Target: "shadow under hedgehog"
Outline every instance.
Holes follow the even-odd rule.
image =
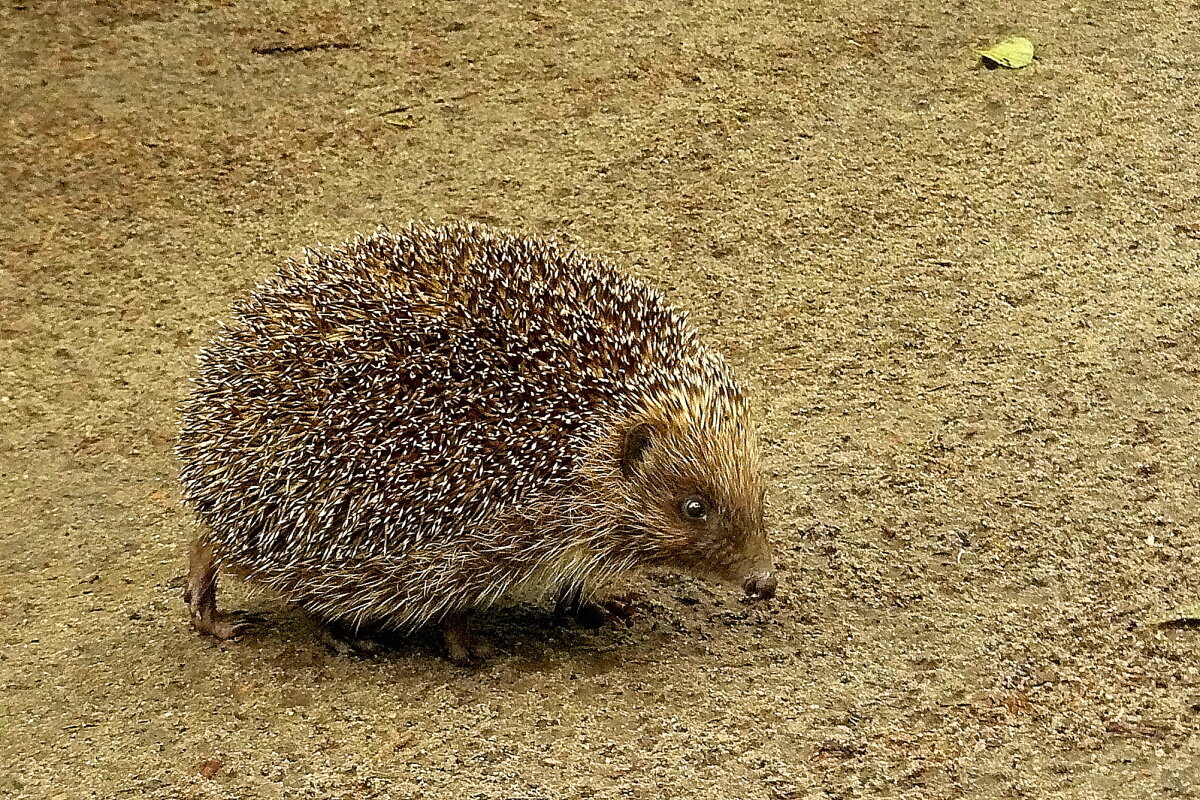
[[[684,315],[666,306],[658,292],[601,261],[545,240],[465,223],[442,226],[414,223],[396,233],[385,230],[287,262],[234,308],[233,317],[201,352],[177,447],[184,496],[204,527],[193,547],[185,594],[196,628],[215,637],[232,638],[245,628],[246,617],[216,610],[218,567],[269,587],[350,638],[440,624],[453,661],[484,657],[490,648],[467,633],[466,613],[504,601],[549,598],[580,614],[624,613],[620,603],[596,600],[598,591],[614,577],[642,566],[665,567],[739,583],[751,597],[773,597],[777,585],[763,519],[764,483],[745,396],[721,357],[702,345]]]

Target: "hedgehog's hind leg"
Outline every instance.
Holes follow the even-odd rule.
[[[218,570],[211,545],[202,538],[195,543],[190,554],[189,571],[184,590],[184,601],[189,605],[193,626],[200,632],[223,640],[233,638],[243,633],[258,618],[253,615],[218,611],[216,604]]]
[[[468,630],[466,610],[460,610],[450,614],[443,619],[440,625],[450,660],[459,664],[468,664],[474,661],[484,660],[496,655],[497,651],[492,645],[473,636]]]

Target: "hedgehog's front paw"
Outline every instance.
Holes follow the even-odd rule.
[[[569,618],[586,627],[595,629],[614,622],[630,626],[636,613],[635,602],[639,597],[632,593],[599,599],[589,597],[590,593],[583,584],[568,584],[560,589],[555,598],[555,613],[560,618]]]
[[[321,627],[321,637],[324,644],[337,654],[343,656],[374,656],[386,652],[390,649],[389,645],[378,637],[377,632],[372,630],[353,629],[336,623],[327,623]]]
[[[635,597],[631,595],[623,595],[592,601],[587,601],[578,606],[574,614],[576,620],[582,625],[589,628],[599,628],[607,624],[619,623],[627,627],[632,626],[632,620],[636,614]]]
[[[456,664],[465,665],[488,659],[496,655],[498,651],[486,641],[475,637],[468,631],[465,611],[449,615],[442,621],[441,627],[449,659]]]

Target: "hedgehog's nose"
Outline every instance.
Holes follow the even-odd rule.
[[[773,571],[766,571],[749,576],[742,585],[746,593],[751,599],[762,600],[772,599],[775,595],[778,583],[777,579]]]

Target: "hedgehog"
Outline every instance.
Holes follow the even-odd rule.
[[[764,523],[764,480],[745,393],[721,357],[704,345],[683,314],[668,306],[658,291],[605,262],[546,239],[465,222],[417,223],[306,251],[256,286],[200,354],[176,448],[184,498],[199,522],[184,592],[194,626],[203,633],[229,639],[246,631],[250,616],[217,610],[216,594],[219,569],[276,592],[352,643],[439,625],[452,661],[480,659],[495,650],[468,632],[468,614],[500,603],[544,599],[591,619],[627,618],[631,607],[621,597],[603,598],[604,587],[640,567],[672,570],[739,584],[750,600],[772,598],[778,585]]]

